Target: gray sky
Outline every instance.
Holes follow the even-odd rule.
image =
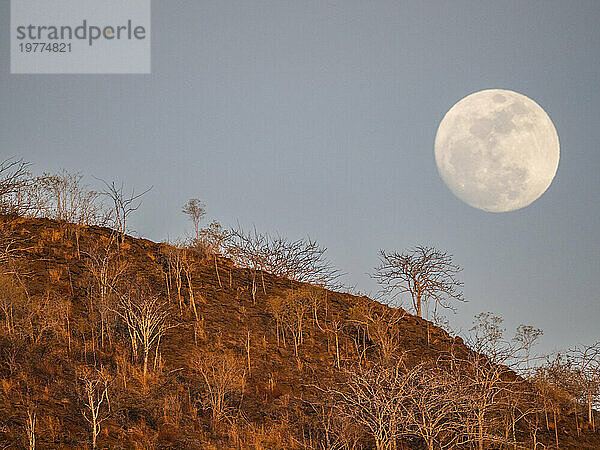
[[[180,211],[187,198],[199,197],[208,204],[208,216],[230,226],[236,222],[293,238],[309,235],[328,247],[330,257],[363,292],[376,289],[367,274],[377,263],[377,249],[400,250],[419,244],[434,245],[453,254],[463,269],[466,299],[451,322],[466,329],[475,313],[491,310],[504,317],[509,330],[523,322],[544,329],[541,351],[600,339],[599,193],[600,41],[600,1],[410,1],[230,1],[208,2],[194,0],[153,2],[152,75],[9,75],[9,0],[0,0],[0,155],[19,155],[35,163],[37,170],[65,168],[107,179],[124,180],[131,186],[155,185],[132,224],[139,234],[155,240],[180,237],[190,225]],[[525,94],[541,105],[553,120],[561,142],[561,160],[555,180],[543,196],[526,209],[499,215],[471,208],[454,197],[437,174],[432,147],[437,127],[445,112],[464,95],[486,88],[510,89]]]

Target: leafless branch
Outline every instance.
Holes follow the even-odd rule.
[[[114,219],[114,227],[120,234],[121,238],[123,238],[128,230],[126,224],[128,217],[140,207],[142,203],[141,198],[150,191],[153,187],[151,186],[142,192],[136,194],[135,190],[133,187],[130,194],[126,193],[123,181],[119,186],[114,181],[109,184],[106,180],[98,179],[103,182],[106,188],[101,194],[109,198],[113,205]]]
[[[440,251],[432,247],[419,246],[405,253],[380,251],[380,263],[373,276],[379,283],[386,294],[401,295],[406,293],[410,295],[414,309],[418,316],[422,317],[422,303],[433,303],[434,309],[439,306],[453,310],[454,306],[452,301],[464,301],[462,290],[463,283],[458,280],[457,275],[462,269],[452,262],[452,255]]]

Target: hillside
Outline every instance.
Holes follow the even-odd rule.
[[[400,448],[478,448],[555,448],[557,439],[561,448],[600,449],[600,434],[585,422],[585,410],[548,400],[554,393],[528,400],[530,386],[508,369],[497,370],[485,357],[473,353],[463,342],[425,320],[362,297],[327,291],[233,265],[231,260],[197,248],[184,249],[126,236],[123,240],[109,228],[82,227],[49,220],[3,217],[0,226],[2,276],[0,342],[0,448],[27,448],[33,434],[38,448],[91,448],[93,429],[90,402],[98,406],[97,448],[376,448],[393,448],[392,440]],[[511,410],[485,406],[485,436],[477,434],[477,422],[459,423],[468,402],[480,405],[473,396],[444,415],[410,431],[379,429],[399,434],[397,439],[378,439],[365,423],[351,420],[353,401],[343,406],[343,392],[356,398],[357,379],[367,380],[360,392],[370,392],[390,369],[412,374],[411,386],[424,385],[422,399],[428,400],[431,389],[419,376],[427,372],[424,364],[418,373],[410,368],[430,361],[473,380],[478,369],[495,373],[499,388],[493,392],[493,402],[505,404],[505,382],[521,392]],[[136,328],[127,326],[143,310],[155,312],[161,333],[148,342],[147,371],[144,375],[144,340],[130,337]],[[437,370],[435,379],[462,395],[475,386]],[[364,408],[397,388],[384,379],[382,391],[365,400]],[[405,404],[400,402],[380,416],[386,421]],[[429,444],[425,438],[429,426],[438,426]],[[434,415],[443,409],[443,403],[427,414]],[[433,407],[440,397],[433,397],[426,407]],[[460,427],[463,438],[450,437]],[[251,294],[253,279],[256,287],[255,301]]]

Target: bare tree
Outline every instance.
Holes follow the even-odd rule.
[[[192,280],[192,274],[194,269],[195,263],[194,259],[183,249],[182,256],[182,267],[185,274],[188,288],[189,302],[191,307],[194,314],[195,320],[198,321],[199,319],[195,301],[194,290]]]
[[[57,296],[51,289],[43,293],[36,293],[31,296],[17,273],[13,272],[17,277],[0,273],[0,316],[7,335],[15,335],[28,338],[30,342],[35,344],[39,343],[48,335],[55,337],[66,337],[69,341],[69,312],[70,302],[62,296]]]
[[[571,350],[570,355],[574,363],[583,387],[587,408],[588,422],[595,431],[595,425],[594,421],[593,408],[600,404],[600,341],[594,344],[587,346],[578,346]]]
[[[267,233],[259,233],[254,229],[248,232],[239,227],[229,230],[225,244],[229,256],[240,266],[252,269],[251,293],[254,303],[257,287],[256,278],[258,273],[261,272],[263,292],[266,293],[263,272],[286,278],[290,280],[309,283],[331,289],[335,289],[340,287],[338,280],[341,274],[325,257],[326,248],[322,247],[315,241],[309,238],[291,241],[279,236],[272,236]]]
[[[501,408],[500,400],[506,386],[503,381],[505,376],[510,370],[502,364],[493,364],[486,356],[475,353],[470,353],[463,359],[454,363],[455,367],[466,367],[462,378],[468,390],[467,400],[468,412],[464,422],[469,426],[468,433],[477,444],[479,450],[482,450],[498,439],[498,434],[494,432],[498,428],[497,423],[498,412]]]
[[[285,344],[285,330],[289,331],[293,338],[295,356],[299,357],[299,346],[303,343],[304,327],[311,305],[309,288],[299,288],[287,291],[283,296],[273,297],[269,299],[269,306],[276,319],[277,333],[279,341],[279,334],[281,331],[283,338]]]
[[[381,285],[384,293],[396,296],[407,293],[411,296],[413,308],[418,316],[422,318],[422,304],[426,302],[433,302],[435,312],[438,306],[453,310],[454,308],[452,301],[464,301],[462,290],[463,283],[458,280],[457,276],[461,269],[452,262],[452,255],[438,250],[432,247],[418,246],[408,252],[402,253],[380,251],[380,264],[376,269],[373,276]]]
[[[367,326],[368,322],[366,319],[373,309],[374,305],[365,298],[362,298],[351,306],[348,320],[346,324],[347,334],[350,336],[354,346],[354,349],[361,363],[366,359],[368,350],[372,345],[369,335]]]
[[[361,365],[343,370],[346,376],[343,384],[337,387],[329,387],[324,391],[333,399],[337,415],[347,417],[362,426],[374,440],[377,450],[390,450],[395,449],[397,439],[405,435],[405,422],[407,418],[405,404],[411,394],[410,390],[409,379],[406,375],[406,370],[400,363],[393,366],[373,366],[367,369]]]
[[[183,285],[184,261],[183,246],[177,243],[170,245],[168,244],[164,246],[164,253],[166,265],[166,279],[167,291],[169,295],[169,301],[171,301],[171,292],[173,291],[172,286],[175,285],[180,314],[182,313],[183,309],[182,307],[183,303],[182,289]]]
[[[205,204],[200,200],[196,198],[192,198],[187,201],[183,206],[182,211],[184,214],[188,215],[194,226],[195,238],[197,240],[200,236],[200,223],[202,219],[206,213]]]
[[[219,271],[218,260],[217,256],[223,254],[224,250],[224,246],[228,235],[228,232],[222,228],[221,224],[218,221],[214,220],[208,225],[208,227],[200,229],[199,236],[197,240],[202,247],[210,253],[212,253],[215,269],[215,273],[220,287],[222,287],[221,279]]]
[[[84,418],[90,426],[92,446],[93,450],[97,448],[97,438],[101,430],[101,423],[107,419],[110,411],[110,404],[108,390],[109,379],[104,372],[93,369],[85,368],[79,376],[79,392],[82,403],[82,414]]]
[[[35,450],[36,446],[36,441],[37,433],[36,435],[37,421],[37,414],[34,404],[29,404],[27,410],[26,427],[28,450]]]
[[[208,353],[195,358],[194,367],[200,374],[204,389],[199,399],[203,407],[210,410],[213,426],[224,420],[231,419],[241,402],[241,396],[245,388],[246,376],[244,361],[229,350],[222,352]],[[238,396],[236,406],[234,397]]]
[[[189,298],[189,307],[193,313],[196,320],[199,319],[196,302],[196,298],[193,283],[193,274],[202,255],[198,252],[196,247],[188,247],[180,242],[164,246],[162,251],[165,259],[163,261],[163,268],[169,301],[171,300],[171,294],[172,290],[176,290],[180,314],[183,313],[184,298],[181,290],[187,285],[187,289]],[[205,301],[202,296],[199,296],[201,301]]]
[[[341,274],[325,256],[327,249],[319,245],[317,241],[309,237],[292,241],[280,236],[265,235],[265,246],[263,250],[265,257],[264,269],[269,273],[299,282],[304,282],[331,289],[335,289],[340,287],[338,280]]]
[[[27,302],[25,290],[8,274],[0,274],[0,311],[3,316],[2,320],[7,334],[10,335],[14,333]]]
[[[336,368],[340,369],[340,350],[339,339],[340,335],[343,331],[344,327],[344,322],[339,316],[335,316],[324,326],[323,330],[328,332],[334,335],[335,343]]]
[[[519,366],[523,361],[518,357],[525,348],[517,341],[508,341],[503,338],[505,330],[502,326],[503,319],[488,312],[476,315],[474,319],[471,334],[465,341],[474,350],[452,362],[454,366],[462,368],[463,378],[469,392],[467,399],[469,407],[468,421],[473,423],[470,433],[480,450],[486,448],[489,443],[502,440],[499,430],[499,421],[506,406],[506,401],[510,400],[518,383],[512,370],[508,366],[511,362]],[[527,412],[516,417],[514,411],[510,412],[513,425],[532,411]]]
[[[526,372],[529,376],[530,372],[530,366],[531,352],[534,346],[537,341],[543,334],[543,330],[537,329],[530,325],[524,325],[522,324],[517,327],[516,333],[513,339],[515,342],[519,343],[525,352]]]
[[[550,430],[547,412],[550,410],[552,418],[556,448],[560,448],[559,433],[559,422],[565,413],[574,412],[577,426],[577,430],[579,434],[578,413],[578,405],[579,401],[586,398],[587,391],[585,382],[582,382],[580,369],[573,360],[560,353],[548,358],[546,364],[536,367],[531,377],[532,385],[540,395],[545,412],[547,429]]]
[[[76,172],[69,172],[63,169],[53,173],[46,173],[33,179],[33,184],[39,187],[38,196],[32,203],[37,205],[41,210],[44,216],[63,222],[81,225],[92,225],[97,224],[104,225],[108,218],[108,214],[104,212],[104,208],[100,198],[101,194],[91,189],[83,181],[83,175]]]
[[[348,417],[339,415],[337,408],[332,403],[329,398],[317,401],[309,402],[309,404],[316,414],[322,433],[322,438],[320,444],[317,448],[331,450],[348,450],[360,448],[360,443],[363,439],[364,432],[361,430],[360,426]]]
[[[134,188],[129,195],[125,190],[124,183],[117,185],[113,180],[110,184],[103,180],[101,180],[107,189],[100,194],[108,197],[113,205],[113,215],[114,227],[119,233],[122,241],[127,231],[127,225],[126,225],[128,217],[140,207],[142,203],[141,198],[152,189],[152,186],[140,193],[136,194]]]
[[[105,335],[107,335],[110,343],[111,337],[111,330],[109,316],[110,312],[115,308],[114,301],[118,296],[117,288],[126,270],[127,266],[126,262],[118,251],[116,244],[116,237],[113,231],[107,244],[97,244],[90,252],[85,252],[87,266],[93,278],[94,282],[92,293],[95,300],[89,307],[98,309],[100,315],[101,329],[101,343],[104,347]]]
[[[478,313],[474,318],[471,330],[472,334],[468,339],[473,348],[477,352],[482,353],[490,357],[492,361],[504,364],[509,364],[515,368],[522,369],[523,363],[525,366],[525,374],[530,375],[531,352],[539,337],[543,335],[543,330],[535,328],[529,325],[521,325],[517,327],[515,334],[511,342],[507,342],[504,338],[504,334],[505,330],[502,325],[503,319],[494,315],[490,312]]]
[[[463,380],[455,373],[448,372],[436,364],[426,362],[411,369],[407,375],[409,396],[406,408],[406,426],[409,432],[421,438],[424,442],[428,450],[454,448],[458,445],[466,442],[465,435],[466,424],[463,420],[467,406],[465,395],[468,391]]]
[[[82,175],[76,172],[70,172],[63,169],[52,173],[46,172],[39,176],[33,176],[29,171],[30,164],[20,159],[11,158],[0,163],[0,212],[7,213],[14,213],[31,217],[47,217],[58,221],[80,225],[104,224],[109,218],[100,199],[100,194],[84,183]]]
[[[550,412],[552,416],[556,449],[560,448],[560,441],[558,432],[557,417],[560,413],[560,403],[557,397],[555,388],[546,377],[544,372],[545,372],[543,367],[537,367],[532,377],[530,378],[533,388],[538,392],[543,404],[543,412],[546,419],[546,425],[547,431],[550,431],[550,422],[548,412]],[[514,427],[512,427],[513,440],[514,439],[515,433]]]
[[[139,292],[130,294],[121,298],[120,306],[116,311],[119,316],[123,319],[127,327],[134,358],[138,356],[138,344],[141,348],[141,355],[143,362],[143,372],[144,380],[146,379],[148,368],[148,361],[150,352],[154,347],[157,358],[162,335],[163,336],[169,327],[167,321],[169,314],[165,305],[161,303],[158,297]]]
[[[227,253],[234,261],[238,266],[251,269],[251,277],[250,288],[253,304],[256,304],[257,281],[257,273],[265,268],[266,260],[264,249],[266,243],[267,235],[259,234],[255,228],[250,232],[246,232],[239,227],[236,229],[232,229],[228,234],[226,244]],[[267,292],[264,285],[264,276],[263,279],[263,291]]]
[[[47,290],[45,293],[28,296],[25,312],[24,316],[19,327],[22,332],[27,333],[31,342],[36,344],[41,342],[44,337],[66,337],[67,342],[70,339],[69,334],[69,319],[70,301],[64,297],[51,290]]]
[[[504,338],[505,328],[503,328],[503,319],[490,312],[484,312],[476,315],[473,320],[473,327],[470,329],[471,333],[467,341],[475,352],[486,355],[496,362],[502,361],[506,359],[505,352],[505,343]]]
[[[26,187],[28,186],[30,177],[29,170],[31,163],[13,157],[0,161],[0,214],[9,214],[13,213],[20,214],[27,212],[28,206],[23,200],[23,194]]]
[[[224,246],[228,235],[228,231],[224,229],[218,221],[214,220],[206,227],[200,229],[199,236],[200,243],[214,254],[217,255],[223,254],[225,250]]]
[[[400,348],[400,341],[403,335],[402,329],[399,325],[400,321],[406,316],[406,312],[400,309],[389,308],[381,307],[373,303],[369,303],[353,308],[352,313],[351,322],[357,326],[357,335],[355,341],[358,349],[361,342],[363,347],[358,353],[366,353],[367,347],[367,342],[372,342],[377,347],[381,360],[386,363],[392,361]],[[363,336],[359,335],[362,330]]]

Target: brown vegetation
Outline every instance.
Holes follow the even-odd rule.
[[[488,313],[477,316],[469,336],[453,337],[424,319],[368,299],[325,289],[338,275],[324,257],[324,249],[311,240],[291,241],[254,232],[226,231],[215,223],[200,229],[204,205],[195,202],[186,206],[195,229],[193,240],[176,245],[158,244],[124,235],[126,211],[133,212],[140,201],[134,193],[123,198],[124,206],[112,229],[92,224],[100,215],[83,214],[79,204],[61,201],[61,212],[53,220],[42,218],[22,189],[40,189],[26,173],[29,166],[8,161],[0,169],[8,186],[0,192],[4,214],[0,216],[0,448],[202,448],[413,449],[468,448],[487,449],[600,448],[596,409],[600,391],[600,346],[579,347],[535,365],[533,347],[541,332],[530,326],[519,327],[516,337],[506,340],[501,319]],[[410,279],[396,276],[397,267],[405,274],[417,274],[400,264],[402,253],[385,254],[381,275],[414,296],[416,313],[421,302],[451,306],[452,299],[461,300],[457,270],[446,253],[423,247],[410,254],[430,269]],[[78,198],[89,189],[79,179],[66,177],[77,192],[49,191],[51,209],[59,208],[55,198]],[[75,226],[68,210],[85,219]]]

